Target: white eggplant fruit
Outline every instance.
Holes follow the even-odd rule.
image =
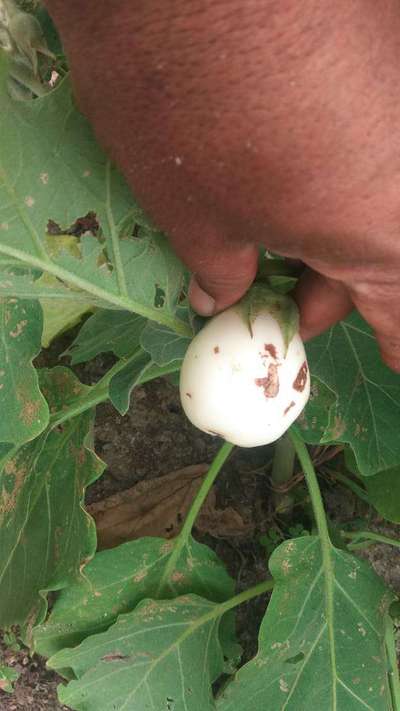
[[[180,393],[183,408],[189,420],[201,430],[220,437],[243,448],[268,444],[280,438],[305,407],[310,394],[310,378],[304,347],[298,332],[298,320],[297,309],[290,297],[274,293],[266,287],[256,287],[238,304],[213,317],[193,339],[187,351],[181,368]]]

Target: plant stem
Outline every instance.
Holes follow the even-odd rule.
[[[371,545],[376,542],[391,545],[400,548],[400,541],[386,536],[384,535],[369,531],[353,532],[348,532],[342,531],[341,534],[344,538],[355,539],[355,543],[347,545],[350,548],[355,549],[359,547],[359,542],[362,538],[365,541],[369,541]],[[364,546],[364,542],[362,545]]]
[[[294,500],[284,489],[284,485],[292,480],[296,453],[294,445],[289,435],[285,434],[276,443],[272,467],[271,478],[274,490],[273,497],[275,508],[277,512],[289,515],[292,511]]]
[[[223,603],[222,603],[217,606],[218,616],[221,616],[230,610],[248,601],[273,589],[274,585],[274,579],[270,579],[258,584],[249,589],[244,591]]]
[[[348,488],[361,499],[371,506],[372,505],[369,499],[367,492],[363,488],[353,481],[346,476],[328,467],[323,466],[323,473],[327,474]]]
[[[387,614],[385,624],[385,643],[389,664],[389,671],[388,671],[390,687],[392,694],[393,707],[394,711],[400,711],[400,686],[399,671],[398,667],[393,623],[389,615]]]
[[[329,548],[329,558],[330,556],[330,548],[331,544],[324,507],[321,495],[315,470],[306,446],[303,441],[294,429],[290,429],[290,436],[292,441],[304,473],[309,491],[318,532],[321,539],[321,544],[323,548],[323,554],[325,546]]]
[[[334,568],[332,557],[332,549],[323,502],[314,466],[306,446],[302,439],[292,427],[289,432],[291,438],[304,473],[310,496],[314,515],[319,535],[320,541],[324,574],[325,600],[326,618],[330,650],[330,658],[332,674],[332,678],[336,679],[336,646],[334,628],[334,594],[333,590]],[[336,685],[334,685],[332,703],[335,709],[337,704]]]
[[[103,402],[109,398],[109,385],[112,377],[122,370],[127,364],[135,359],[140,355],[141,351],[137,350],[130,358],[119,360],[103,377],[91,390],[88,394],[60,412],[55,412],[50,418],[49,427],[53,428],[72,418],[77,416]],[[174,362],[165,366],[156,366],[154,363],[139,379],[138,384],[142,385],[147,382],[158,377],[176,372],[180,367],[180,363]]]
[[[178,560],[189,539],[194,523],[201,508],[223,465],[233,450],[234,445],[225,441],[213,461],[204,479],[192,505],[187,515],[182,529],[175,542],[175,546],[166,566],[158,587],[157,597],[161,597],[161,592],[167,584],[170,588],[170,578],[175,569]]]

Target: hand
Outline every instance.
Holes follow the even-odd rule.
[[[357,307],[374,329],[385,362],[400,372],[400,246],[399,237],[400,215],[400,7],[397,0],[339,0],[335,3],[314,0],[261,3],[205,0],[194,7],[183,0],[149,0],[139,8],[128,0],[109,2],[48,0],[66,46],[80,105],[93,124],[99,138],[123,170],[137,198],[169,236],[173,246],[195,275],[189,292],[193,307],[207,316],[237,301],[255,277],[259,242],[277,253],[302,260],[309,268],[296,289],[303,336],[312,337]]]

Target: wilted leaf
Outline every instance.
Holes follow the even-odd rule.
[[[31,443],[10,451],[3,457],[0,483],[0,627],[14,624],[31,625],[42,619],[47,608],[43,591],[62,588],[77,577],[82,563],[93,555],[96,543],[94,524],[82,508],[85,487],[100,475],[104,466],[86,446],[86,439],[93,423],[93,412],[86,412],[52,431],[47,431]],[[51,408],[61,409],[62,405],[85,389],[69,370],[62,368],[41,372],[41,383]]]
[[[37,375],[31,361],[40,352],[42,328],[42,311],[39,303],[11,298],[2,298],[0,304],[0,442],[21,443],[34,439],[41,433],[48,423],[48,406],[39,388]]]
[[[59,594],[47,621],[34,630],[35,651],[47,657],[64,648],[78,644],[87,636],[106,630],[117,618],[119,614],[132,611],[142,599],[158,596],[161,577],[174,549],[174,542],[163,539],[145,537],[96,554],[94,558],[85,568],[85,574]],[[172,574],[172,580],[160,591],[163,599],[192,592],[213,601],[220,602],[230,598],[234,591],[234,582],[229,576],[214,551],[190,538],[177,562]]]
[[[140,482],[133,487],[113,495],[86,508],[96,521],[99,548],[109,548],[129,540],[146,536],[174,537],[179,533],[189,509],[202,483],[204,476],[208,469],[207,464],[189,466],[161,477]],[[217,510],[215,493],[211,491],[196,521],[196,527],[200,530],[217,536],[242,535],[251,531],[251,526],[245,524],[240,515],[231,508]]]
[[[111,711],[124,708],[134,711],[216,711],[211,686],[224,670],[224,660],[218,633],[219,629],[219,619],[216,605],[191,594],[171,601],[144,601],[132,612],[121,616],[116,623],[105,632],[86,639],[81,645],[73,650],[63,650],[49,660],[49,665],[56,669],[71,668],[78,679],[59,689],[59,699],[78,711]]]
[[[338,398],[332,421],[322,441],[326,443],[336,441],[350,443],[354,451],[360,472],[366,476],[397,465],[400,460],[400,439],[398,435],[398,424],[400,420],[400,377],[382,363],[376,342],[371,330],[357,313],[353,313],[349,318],[307,344],[307,351],[311,372],[315,376],[329,387]]]
[[[331,570],[323,561],[319,537],[305,537],[285,542],[272,554],[269,566],[275,581],[275,587],[260,630],[258,655],[240,670],[217,704],[218,711],[278,711],[305,711],[311,709],[322,709],[326,711],[375,711],[392,708],[385,645],[385,616],[393,596],[374,572],[365,562],[330,546]]]

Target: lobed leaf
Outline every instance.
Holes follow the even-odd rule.
[[[118,621],[105,632],[88,638],[78,647],[72,650],[63,650],[49,660],[48,665],[56,669],[71,668],[77,678],[65,687],[59,687],[59,699],[78,711],[111,711],[124,708],[135,711],[216,711],[212,691],[212,684],[224,670],[224,661],[219,635],[219,621],[218,606],[193,594],[170,601],[145,600],[132,612],[119,617]]]
[[[7,261],[11,259],[57,278],[60,290],[79,290],[89,296],[92,303],[101,303],[111,308],[125,309],[155,320],[183,333],[189,332],[188,326],[174,315],[184,279],[184,268],[169,247],[165,237],[147,225],[143,226],[143,215],[135,203],[128,187],[97,145],[87,121],[77,110],[73,101],[68,76],[52,91],[41,98],[27,102],[14,102],[7,93],[7,61],[3,54],[0,58],[0,99],[2,110],[0,117],[0,256]],[[87,212],[94,212],[100,228],[97,235],[83,235],[80,240],[80,254],[72,254],[67,249],[52,255],[45,237],[49,219],[65,230]],[[27,281],[32,295],[39,286],[27,277]],[[136,219],[140,226],[136,237],[131,236]]]
[[[400,419],[400,377],[382,363],[375,339],[370,329],[357,313],[353,313],[349,318],[307,344],[307,352],[311,372],[337,395],[337,403],[333,413],[332,421],[323,438],[323,442],[346,442],[350,444],[355,454],[359,471],[365,476],[370,476],[381,470],[388,469],[397,465],[400,460],[400,439],[398,435],[398,423]]]
[[[42,329],[42,311],[39,303],[11,298],[0,298],[0,411],[3,415],[0,419],[0,442],[21,444],[37,437],[47,425],[49,417],[48,406],[39,388],[37,375],[32,363],[33,358],[40,352]]]
[[[149,321],[141,334],[141,344],[144,350],[148,352],[155,363],[160,366],[166,365],[173,362],[182,360],[192,339],[177,334],[172,330],[154,322]]]
[[[118,311],[99,309],[83,325],[74,341],[64,355],[70,355],[72,364],[85,362],[97,356],[98,354],[111,351],[119,358],[130,357],[139,347],[141,334],[146,322],[142,317],[127,311]]]
[[[392,709],[385,639],[385,618],[393,596],[374,572],[366,563],[330,545],[330,568],[324,561],[319,537],[304,537],[285,542],[276,549],[270,559],[270,569],[275,581],[272,597],[260,630],[258,655],[238,672],[234,681],[228,685],[217,705],[218,711],[307,711],[314,708],[326,711],[347,711]]]
[[[34,649],[46,658],[65,648],[77,645],[86,637],[106,630],[115,622],[120,614],[134,610],[138,603],[145,598],[162,596],[168,598],[192,592],[211,601],[221,602],[231,597],[234,591],[234,583],[215,553],[208,547],[190,539],[172,573],[171,580],[159,591],[160,580],[174,549],[174,542],[158,538],[144,537],[98,553],[86,567],[84,575],[59,594],[48,619],[34,630]]]
[[[105,467],[88,447],[87,440],[93,424],[93,412],[88,411],[53,430],[48,430],[31,443],[4,452],[0,467],[0,626],[5,627],[16,624],[29,627],[42,620],[46,611],[45,590],[63,588],[78,577],[81,565],[94,554],[96,541],[94,524],[82,508],[85,487],[100,475]],[[41,373],[41,382],[51,409],[59,409],[86,390],[70,371],[62,367]]]

